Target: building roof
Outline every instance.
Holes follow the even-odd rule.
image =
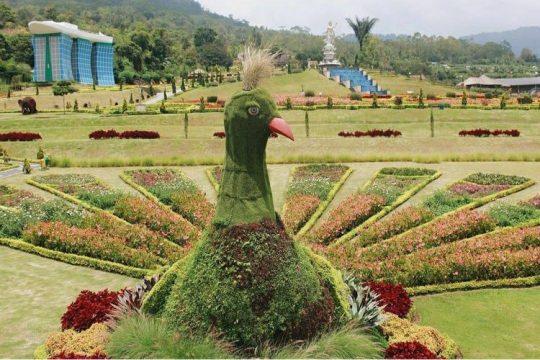
[[[65,22],[45,21],[33,21],[28,24],[29,28],[31,34],[40,34],[63,33],[73,38],[85,39],[91,42],[108,43],[113,43],[113,38],[109,36],[102,34],[101,32],[97,33],[93,33],[82,30],[79,29],[77,25]]]
[[[458,86],[499,86],[503,87],[524,86],[533,86],[537,85],[540,86],[540,77],[520,78],[501,78],[497,79],[491,78],[485,75],[478,77],[471,77],[458,84]]]

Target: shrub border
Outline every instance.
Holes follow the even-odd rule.
[[[137,268],[114,262],[89,257],[81,255],[66,253],[41,247],[31,244],[19,239],[0,238],[0,245],[9,247],[18,250],[54,260],[78,266],[82,266],[113,273],[129,276],[135,278],[140,278],[161,272],[162,268],[148,269]]]
[[[303,236],[312,228],[323,213],[335,197],[338,192],[354,170],[347,165],[342,164],[347,167],[347,169],[338,182],[337,181],[328,194],[325,200],[321,202],[315,212],[302,227],[294,237],[295,241],[299,239]],[[289,179],[291,179],[298,166],[295,166],[292,170],[290,174]],[[285,202],[283,209],[283,214],[285,214]]]
[[[436,171],[433,175],[415,176],[400,176],[404,178],[426,178],[414,187],[400,195],[394,202],[384,207],[378,212],[356,227],[345,234],[329,245],[329,248],[343,244],[354,238],[361,230],[371,225],[388,214],[396,208],[408,200],[432,182],[441,176],[442,172]],[[367,182],[362,187],[358,192],[364,191],[379,175],[384,176],[391,176],[393,175],[380,174],[381,169]]]
[[[7,164],[5,167],[2,163],[2,165],[0,165],[0,173],[4,171],[5,171],[17,168],[20,166],[16,164]]]
[[[411,297],[418,296],[461,291],[469,291],[483,289],[514,288],[520,288],[531,287],[540,285],[540,275],[535,276],[506,279],[488,280],[478,281],[476,280],[465,282],[444,284],[428,285],[406,288],[406,290]]]

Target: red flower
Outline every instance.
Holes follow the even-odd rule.
[[[7,133],[0,133],[0,141],[28,141],[41,140],[42,138],[40,134],[39,133],[23,132],[9,132]]]
[[[385,359],[444,359],[444,357],[439,357],[425,346],[417,341],[412,341],[408,342],[401,342],[395,343],[391,345],[386,349],[385,354]]]
[[[365,132],[359,131],[350,132],[344,131],[340,131],[337,136],[346,137],[398,137],[402,135],[403,134],[399,131],[390,129],[384,130],[377,129],[373,129]]]
[[[379,295],[379,303],[381,306],[385,306],[384,310],[394,314],[402,318],[406,316],[412,306],[412,302],[408,294],[401,284],[394,284],[382,282],[370,281],[365,284],[376,293]]]
[[[113,310],[112,306],[121,292],[111,292],[106,289],[96,293],[88,290],[83,290],[79,295],[75,301],[68,306],[67,310],[63,315],[61,320],[62,326],[62,330],[73,329],[79,332],[90,328],[93,324],[107,321],[108,316]]]

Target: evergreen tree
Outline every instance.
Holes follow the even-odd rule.
[[[73,112],[78,112],[79,110],[78,102],[76,98],[74,101],[73,110]]]
[[[506,107],[506,101],[507,103],[506,97],[506,93],[503,93],[500,100],[500,109],[505,109]]]
[[[191,88],[194,88],[195,86],[195,77],[196,76],[192,75],[191,82]]]
[[[200,99],[200,110],[202,113],[205,109],[205,102],[204,97],[201,96]]]
[[[133,94],[134,93],[130,92],[130,97],[129,102],[130,104],[134,104]]]
[[[430,121],[431,137],[434,137],[435,132],[433,131],[435,131],[434,126],[434,117],[433,108],[431,108]]]
[[[99,104],[96,104],[95,111],[95,113],[99,114],[100,112],[101,114],[101,110]]]
[[[172,93],[175,94],[176,94],[177,90],[176,85],[176,81],[174,76],[171,81]]]
[[[186,91],[184,77],[182,76],[181,80],[181,84],[180,89],[183,93],[184,92]]]
[[[39,94],[39,88],[37,84],[36,87],[36,91],[35,95],[38,96]]]
[[[36,158],[39,160],[43,159],[44,157],[44,152],[41,146],[40,146],[38,150]]]
[[[333,107],[333,101],[332,97],[328,97],[327,102],[327,107],[328,109],[332,109]]]
[[[141,86],[140,93],[141,100],[144,99],[144,92],[142,87]]]
[[[10,159],[7,149],[3,149],[3,159],[4,163],[9,163],[10,161]]]
[[[93,83],[93,89],[95,92],[96,89],[96,85],[94,81]]]
[[[464,91],[463,90],[462,101],[462,106],[467,106],[468,102],[468,97],[466,92]]]
[[[309,113],[307,110],[305,113],[305,126],[306,136],[308,139],[310,134],[309,117]]]
[[[32,172],[32,168],[30,163],[28,159],[25,158],[24,161],[23,165],[23,169],[22,170],[24,174],[30,174]]]
[[[121,80],[119,85],[120,87],[120,91],[123,91],[123,85],[124,81],[122,80]]]
[[[290,97],[287,97],[286,102],[286,108],[287,110],[291,110],[292,108],[292,102]]]
[[[153,96],[155,95],[155,91],[153,87],[153,82],[150,82],[149,91],[148,89],[149,96]]]
[[[421,87],[418,99],[418,107],[420,108],[424,108],[424,97],[423,90]]]
[[[163,93],[164,95],[163,99],[166,100],[167,100],[167,89],[165,88]]]
[[[372,106],[372,108],[376,108],[380,107],[378,105],[378,95],[377,93],[373,93]]]
[[[165,107],[165,103],[164,99],[161,103],[159,110],[161,111],[159,112],[163,114],[167,113],[166,106]]]
[[[7,98],[9,99],[11,96],[11,89],[12,88],[8,87]]]
[[[184,116],[184,133],[186,140],[188,137],[188,126],[189,122],[188,113],[186,112]]]
[[[128,109],[128,105],[126,99],[123,100],[122,109],[122,113],[125,113]]]

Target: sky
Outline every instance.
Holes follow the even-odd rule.
[[[252,25],[262,26],[273,29],[288,28],[295,26],[308,27],[313,34],[322,34],[330,20],[337,23],[336,34],[350,33],[345,17],[375,17],[380,19],[372,32],[380,34],[413,34],[417,32],[428,35],[461,36],[486,32],[510,30],[523,26],[540,26],[540,0],[197,0],[208,10],[226,16],[232,14],[234,18],[247,20]]]

